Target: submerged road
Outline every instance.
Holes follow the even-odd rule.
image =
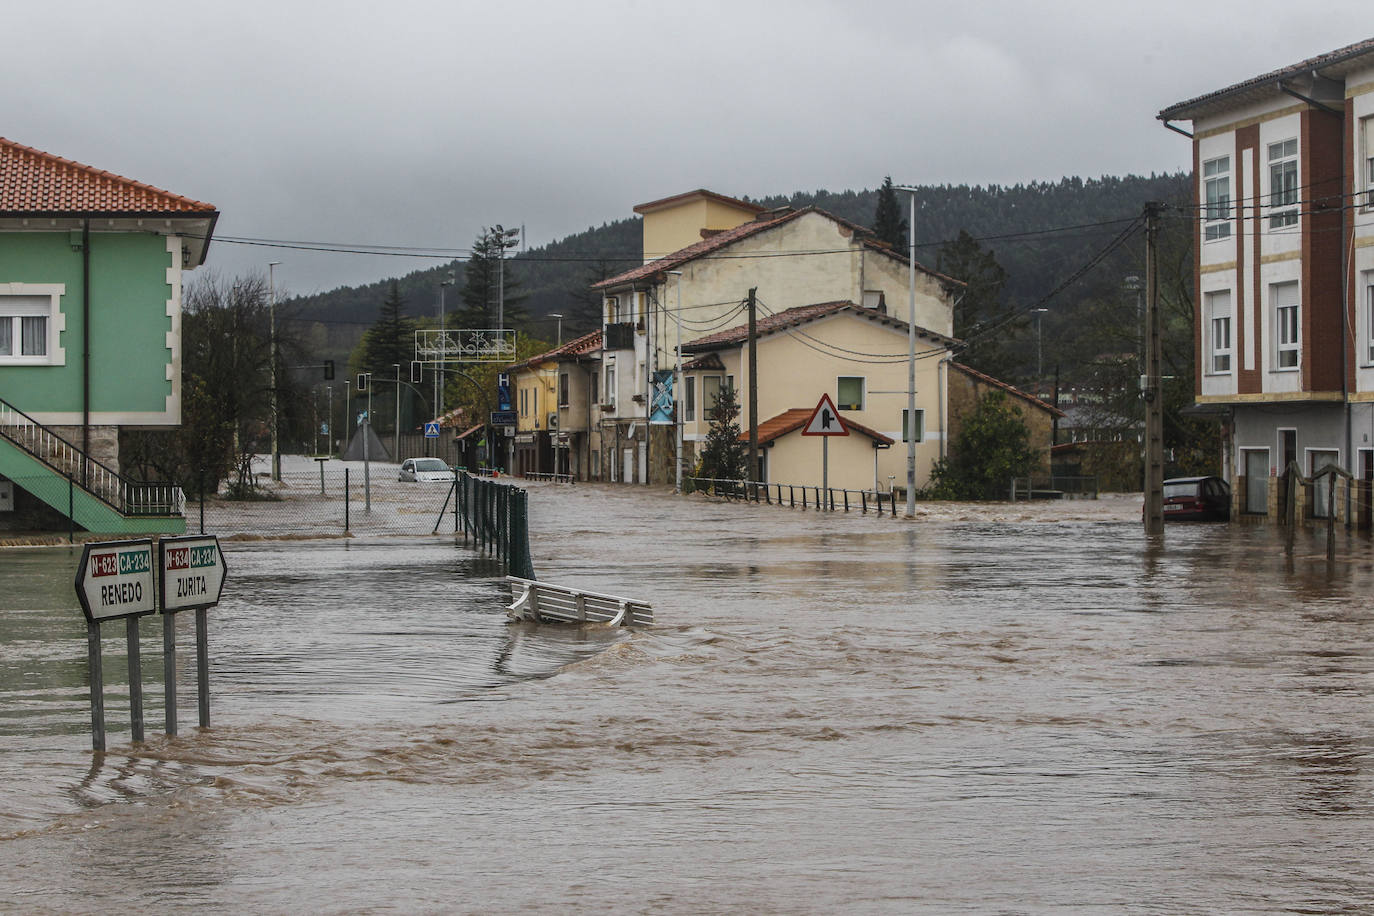
[[[1322,540],[1301,537],[1291,562],[1273,531],[1235,526],[1170,526],[1162,549],[1141,537],[1138,499],[1027,507],[928,507],[916,522],[720,503],[619,487],[531,485],[535,566],[541,578],[650,599],[659,624],[642,632],[506,624],[506,590],[487,563],[442,537],[225,543],[230,581],[210,624],[214,728],[194,730],[191,617],[183,615],[182,736],[161,736],[160,627],[143,622],[147,744],[130,746],[121,626],[105,638],[110,754],[90,753],[83,624],[70,584],[78,552],[52,548],[0,552],[0,881],[7,910],[38,911],[566,912],[572,908],[635,912],[1352,912],[1373,905],[1374,619],[1374,551],[1366,538],[1341,536],[1339,562],[1328,568]]]

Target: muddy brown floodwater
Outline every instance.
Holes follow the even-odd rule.
[[[1374,907],[1374,738],[1374,551],[1365,537],[1340,535],[1338,562],[1328,567],[1319,541],[1302,534],[1291,561],[1273,531],[1235,525],[1170,526],[1162,549],[1141,537],[1138,499],[1007,507],[926,507],[916,521],[727,504],[617,487],[531,485],[535,565],[541,578],[652,600],[659,622],[641,631],[506,624],[506,590],[490,564],[441,536],[225,543],[230,583],[211,619],[213,728],[195,730],[190,615],[181,615],[182,736],[161,735],[160,627],[143,621],[147,744],[130,745],[121,626],[105,639],[109,754],[91,754],[83,624],[71,590],[78,553],[61,548],[0,551],[0,909],[31,912],[654,912],[713,913],[1366,912]]]

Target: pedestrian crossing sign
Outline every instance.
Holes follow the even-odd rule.
[[[438,438],[440,435],[440,424],[436,421],[430,421],[425,423],[424,430],[424,437],[429,438]]]

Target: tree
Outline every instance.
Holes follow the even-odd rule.
[[[522,323],[527,317],[521,304],[525,297],[519,294],[520,282],[505,257],[505,252],[517,246],[519,229],[506,229],[499,224],[484,230],[475,243],[464,271],[464,283],[461,293],[462,308],[458,315],[459,326],[474,329],[495,328],[499,326],[508,328]]]
[[[993,390],[984,395],[970,414],[963,418],[958,436],[951,445],[949,458],[938,460],[932,474],[932,483],[924,495],[929,498],[969,500],[994,499],[1004,492],[1012,478],[1027,476],[1039,463],[1038,457],[1029,444],[1029,431],[1024,422],[1020,409],[1009,403],[1004,392]]]
[[[601,328],[604,316],[603,307],[605,298],[600,290],[593,289],[594,285],[615,275],[621,271],[621,267],[608,258],[598,257],[568,293],[568,297],[574,303],[567,318],[571,337]]]
[[[741,429],[738,422],[740,408],[733,388],[722,388],[709,412],[709,429],[701,454],[696,476],[710,479],[729,480],[742,480],[745,476],[747,461],[747,445],[740,440]]]
[[[898,252],[909,252],[909,245],[907,235],[908,223],[901,215],[901,210],[891,178],[887,176],[879,190],[872,229],[877,239],[890,245]]]
[[[410,364],[415,357],[415,340],[416,320],[402,314],[406,302],[394,280],[388,294],[380,308],[378,319],[364,334],[356,361],[358,370],[372,372],[377,379],[391,379],[398,373],[401,381],[409,378]],[[410,425],[414,425],[414,393],[407,385],[402,385],[401,407],[403,415],[392,419],[399,424],[405,416],[410,416]],[[394,400],[388,397],[379,402],[374,393],[373,408],[385,414]]]
[[[1012,309],[1004,296],[1008,276],[991,251],[984,250],[979,242],[965,230],[961,229],[956,239],[942,244],[937,255],[937,271],[965,283],[966,287],[958,296],[954,311],[954,336],[967,342],[960,354],[960,361],[980,371],[998,378],[1007,379],[1015,373],[1016,366],[1006,343],[1017,327]]]

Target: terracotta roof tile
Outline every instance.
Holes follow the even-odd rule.
[[[509,365],[509,369],[518,369],[561,358],[581,356],[594,352],[602,347],[603,330],[598,329],[581,336],[563,345]]]
[[[758,431],[758,440],[761,445],[779,438],[804,427],[814,412],[815,408],[792,408],[759,424]],[[877,442],[892,445],[895,440],[841,415],[844,424],[849,429],[867,436]],[[739,437],[740,441],[748,441],[748,431],[744,430]]]
[[[178,214],[213,216],[217,210],[214,206],[162,190],[158,188],[0,138],[0,212],[55,214],[59,213]]]

